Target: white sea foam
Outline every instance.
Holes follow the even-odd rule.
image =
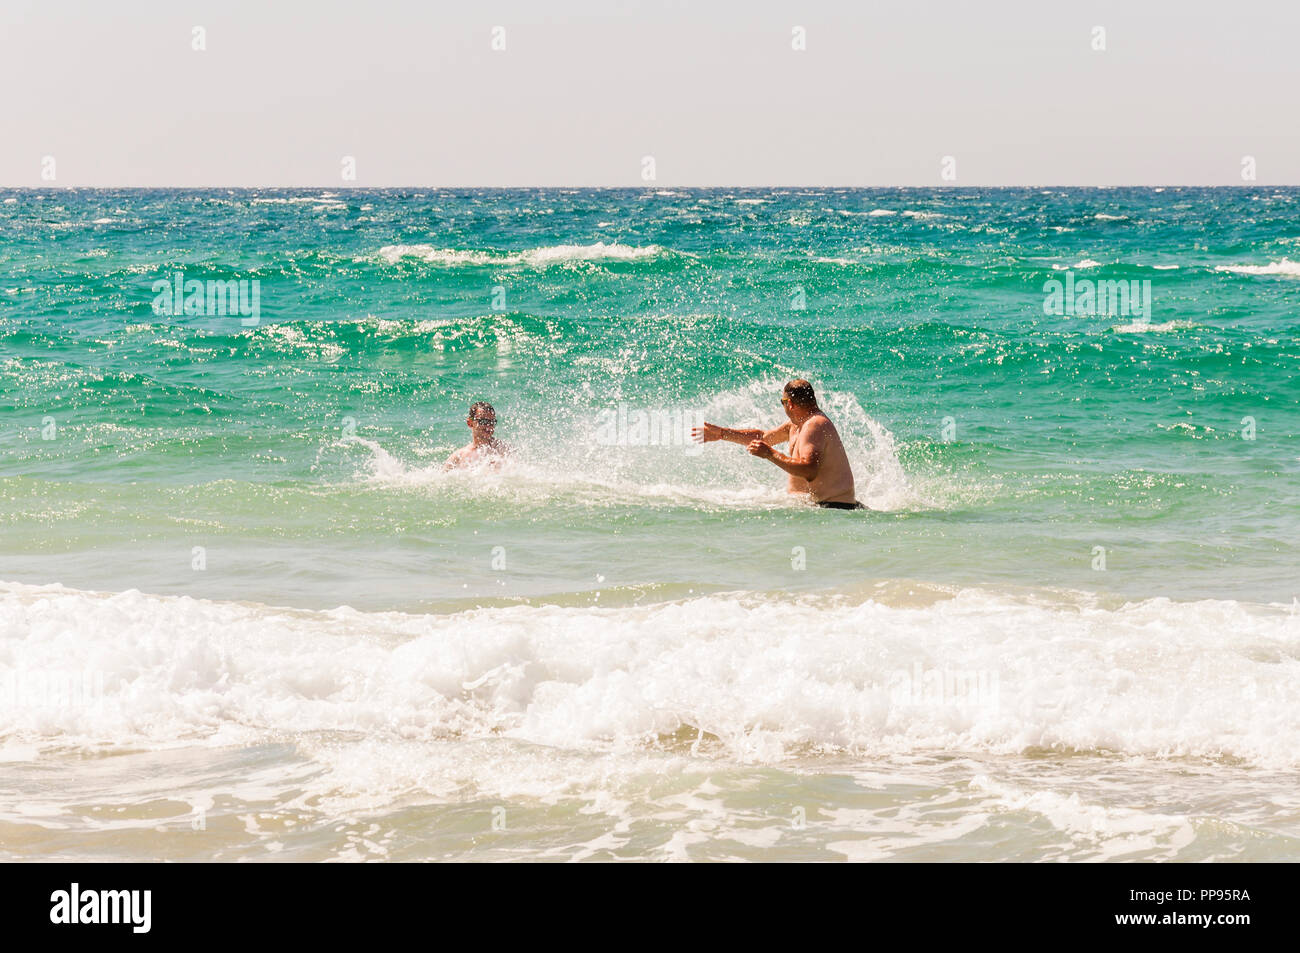
[[[1189,817],[1144,810],[1088,803],[1076,793],[1066,794],[1049,790],[1033,790],[980,775],[971,780],[970,789],[993,799],[982,806],[997,813],[1018,813],[1040,817],[1076,844],[1092,844],[1097,851],[1091,860],[1113,860],[1139,852],[1161,848],[1175,852],[1191,843],[1196,835],[1194,821]]]
[[[612,259],[639,259],[656,257],[662,253],[664,249],[657,245],[637,247],[616,243],[608,244],[600,242],[590,245],[563,245],[542,247],[523,253],[527,262],[534,264],[543,264],[559,261],[566,261]]]
[[[391,245],[382,247],[377,254],[391,264],[410,257],[432,264],[455,266],[465,264],[484,265],[515,265],[522,264],[540,267],[551,264],[575,261],[622,260],[634,260],[656,257],[665,251],[660,245],[630,246],[617,243],[598,242],[590,245],[569,244],[543,247],[519,252],[500,252],[480,250],[442,249],[427,244]]]
[[[1265,265],[1237,265],[1217,266],[1216,271],[1250,275],[1277,275],[1300,276],[1300,263],[1284,258],[1279,261],[1269,263]]]
[[[1114,327],[1113,331],[1121,333],[1159,333],[1195,327],[1195,323],[1184,320],[1172,320],[1164,323],[1134,322]]]
[[[766,485],[702,485],[646,474],[645,480],[637,480],[613,467],[602,467],[594,456],[581,461],[552,461],[541,455],[516,454],[502,461],[444,472],[441,459],[429,465],[411,464],[388,452],[378,442],[352,436],[340,443],[362,446],[369,452],[365,464],[367,481],[380,486],[424,490],[434,494],[471,495],[479,499],[506,499],[516,505],[542,506],[557,500],[579,501],[599,506],[618,505],[752,509],[794,507],[802,505],[770,480]]]
[[[868,215],[872,217],[877,217],[892,216],[898,213],[894,210],[879,208],[877,208],[870,211]]]
[[[386,245],[379,250],[379,256],[391,264],[406,258],[414,258],[436,264],[456,265],[465,264],[489,264],[500,260],[490,252],[449,249],[439,249],[425,244],[407,245]]]
[[[340,731],[396,740],[505,737],[552,747],[635,749],[686,728],[714,735],[733,759],[771,764],[809,746],[873,755],[961,749],[1010,754],[1038,748],[1102,751],[1153,758],[1239,759],[1260,766],[1290,768],[1300,763],[1300,618],[1286,609],[1210,600],[1181,604],[1160,598],[1106,607],[1087,595],[1017,594],[975,588],[914,599],[734,594],[619,609],[519,606],[436,615],[293,610],[126,592],[113,594],[0,583],[1,686],[6,692],[2,752],[14,757],[34,746],[79,747],[249,744],[295,734]],[[983,674],[985,689],[980,695],[900,693],[899,685],[928,674]],[[50,672],[93,673],[96,690],[61,702],[26,686],[44,684]]]
[[[251,199],[251,204],[300,204],[309,203],[317,205],[344,205],[342,201],[331,197],[333,193],[327,193],[321,196],[268,197],[259,197]]]

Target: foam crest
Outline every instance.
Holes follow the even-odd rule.
[[[1265,265],[1229,265],[1216,267],[1215,271],[1247,275],[1275,275],[1300,276],[1300,263],[1284,258],[1279,261],[1269,263]]]
[[[1288,716],[1300,699],[1300,617],[1286,609],[1224,601],[1173,602],[1158,598],[1108,607],[1089,596],[971,589],[949,592],[902,587],[898,598],[762,593],[719,595],[620,609],[518,606],[436,615],[293,610],[126,592],[111,595],[6,583],[0,586],[0,683],[6,695],[2,752],[17,757],[34,746],[75,747],[249,744],[307,733],[354,731],[397,740],[478,739],[502,736],[533,744],[585,750],[640,749],[682,736],[712,738],[728,758],[770,764],[805,750],[843,750],[867,756],[952,749],[1014,754],[1030,749],[1100,751],[1153,758],[1235,759],[1267,767],[1293,767],[1300,758],[1300,725]],[[39,688],[55,673],[82,673],[92,688],[55,699]]]
[[[540,268],[550,264],[579,261],[620,260],[635,260],[657,257],[665,251],[659,245],[631,246],[615,243],[598,242],[590,245],[568,244],[549,246],[518,252],[502,252],[438,248],[427,244],[404,244],[383,246],[377,254],[391,265],[406,259],[414,259],[431,264],[448,266],[471,265],[529,265]]]
[[[1161,333],[1192,328],[1196,326],[1193,322],[1182,320],[1172,320],[1167,322],[1157,323],[1138,321],[1116,326],[1112,330],[1118,333]]]

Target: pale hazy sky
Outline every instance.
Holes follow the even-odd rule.
[[[1,186],[133,186],[640,186],[643,156],[653,156],[658,185],[940,185],[943,156],[955,157],[956,185],[1242,184],[1242,157],[1254,156],[1259,184],[1300,184],[1300,2],[1205,3],[1158,0],[1059,2],[1020,0],[896,2],[725,0],[532,0],[528,2],[190,0],[0,0]],[[355,157],[356,181],[342,179],[344,156]],[[795,26],[806,30],[806,51],[791,49]],[[505,29],[505,51],[491,49],[496,26]],[[1095,26],[1105,28],[1105,51],[1093,50]],[[206,50],[193,50],[194,27],[203,27]]]

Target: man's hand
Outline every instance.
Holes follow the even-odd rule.
[[[705,422],[702,427],[693,428],[691,434],[693,440],[698,443],[703,443],[714,442],[722,439],[722,428],[711,423]]]
[[[766,459],[772,459],[775,453],[774,448],[759,438],[750,442],[747,446],[747,451],[752,455]]]

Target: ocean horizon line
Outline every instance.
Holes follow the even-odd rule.
[[[335,184],[303,185],[71,185],[59,184],[37,185],[0,185],[0,191],[136,191],[200,191],[223,190],[237,191],[292,190],[310,191],[321,190],[356,192],[428,189],[459,191],[507,192],[512,191],[616,192],[659,191],[711,191],[732,190],[771,191],[788,189],[861,192],[894,191],[935,191],[950,192],[973,191],[1012,191],[1044,189],[1074,191],[1149,190],[1183,190],[1256,191],[1272,189],[1300,189],[1300,183],[1182,184],[1166,183],[1102,185],[1027,184],[1021,185],[817,185],[801,184],[745,185],[741,184],[695,185],[664,184],[655,182],[642,185],[447,185],[341,185]]]

